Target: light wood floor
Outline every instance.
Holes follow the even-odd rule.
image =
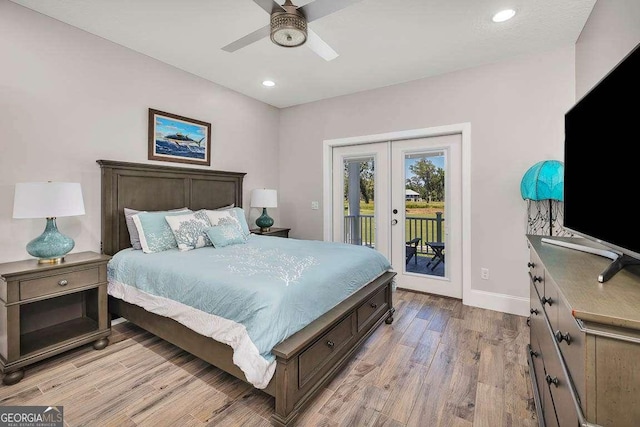
[[[525,353],[529,332],[525,318],[464,306],[457,300],[412,293],[400,290],[393,295],[397,310],[394,323],[390,326],[382,324],[357,355],[308,407],[297,424],[301,426],[399,426],[494,427],[499,426],[532,427],[537,425]],[[23,381],[13,386],[0,385],[0,405],[64,405],[65,422],[70,426],[268,426],[274,399],[127,322],[114,327],[110,346],[97,352],[89,345],[27,368]]]

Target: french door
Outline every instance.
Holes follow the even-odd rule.
[[[388,257],[397,273],[398,287],[458,298],[462,298],[462,197],[461,134],[337,147],[333,148],[332,178],[333,184],[332,206],[333,240],[372,247]]]

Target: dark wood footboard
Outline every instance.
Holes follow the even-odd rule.
[[[387,272],[318,319],[274,348],[272,352],[277,356],[277,366],[274,378],[276,396],[275,411],[271,418],[272,424],[282,427],[293,425],[301,410],[339,371],[363,343],[384,320],[389,324],[393,321],[392,281],[396,273]]]

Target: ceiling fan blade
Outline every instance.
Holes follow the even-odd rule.
[[[318,36],[315,32],[308,28],[308,33],[307,40],[305,44],[314,52],[321,57],[327,61],[331,61],[339,56],[337,52]]]
[[[262,38],[270,36],[270,24],[263,27],[233,42],[223,47],[222,50],[229,52],[233,52],[262,39]]]
[[[269,14],[271,15],[274,10],[283,10],[280,4],[279,4],[273,0],[253,0],[254,2]]]
[[[311,22],[347,7],[353,4],[360,2],[362,0],[316,0],[297,9],[302,12],[306,18],[307,22]]]

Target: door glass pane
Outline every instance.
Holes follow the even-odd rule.
[[[375,215],[374,202],[375,188],[374,157],[366,157],[365,158],[349,159],[344,160],[344,225],[343,242],[358,245],[363,245],[375,248]]]
[[[405,154],[404,164],[405,174],[405,218],[406,257],[405,272],[444,277],[446,273],[445,266],[445,226],[444,222],[445,204],[445,174],[446,159],[444,150],[432,151]]]

